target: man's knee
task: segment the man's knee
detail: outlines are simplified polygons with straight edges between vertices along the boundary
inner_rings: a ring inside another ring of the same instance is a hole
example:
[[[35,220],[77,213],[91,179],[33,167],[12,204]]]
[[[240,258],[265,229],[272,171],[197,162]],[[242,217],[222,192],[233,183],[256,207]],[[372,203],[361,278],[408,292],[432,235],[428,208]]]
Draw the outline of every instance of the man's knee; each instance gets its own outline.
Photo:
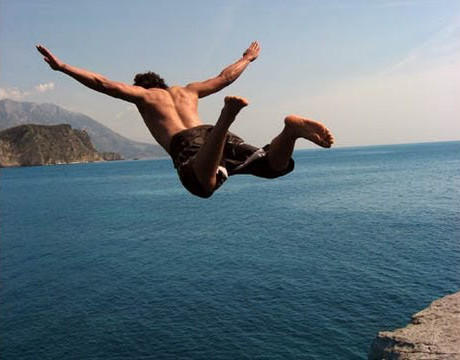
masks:
[[[209,198],[216,190],[222,186],[224,182],[228,179],[228,174],[227,169],[223,166],[219,166],[215,175],[210,177],[204,177],[200,181],[200,179],[195,171],[195,177],[200,184],[201,185],[203,197]]]
[[[215,177],[213,178],[215,179],[208,179],[202,180],[204,181],[199,180],[200,188],[201,186],[200,196],[204,198],[208,198],[212,196],[212,195],[216,189],[216,185],[217,183]]]
[[[200,182],[196,176],[193,178],[191,177],[181,178],[181,181],[185,188],[192,194],[202,198],[208,198],[212,196],[216,188],[214,187],[212,183]]]
[[[178,168],[178,172],[179,178],[182,184],[188,191],[194,195],[204,198],[209,198],[214,191],[211,183],[207,183],[202,179],[202,175],[195,171],[192,165],[193,164],[189,162]]]

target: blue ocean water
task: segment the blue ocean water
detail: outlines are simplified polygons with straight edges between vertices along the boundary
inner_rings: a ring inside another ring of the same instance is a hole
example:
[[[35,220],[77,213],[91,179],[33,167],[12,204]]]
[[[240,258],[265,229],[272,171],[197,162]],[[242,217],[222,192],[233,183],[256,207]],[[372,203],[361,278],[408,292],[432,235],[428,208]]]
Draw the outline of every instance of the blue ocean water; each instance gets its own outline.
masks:
[[[246,176],[232,177],[211,199],[205,200],[191,196],[182,188],[169,160],[120,162],[5,169],[0,170],[0,351],[1,359],[365,359],[371,342],[378,331],[405,326],[411,315],[441,296],[460,290],[460,142],[435,143],[301,151],[295,152],[296,170],[284,178],[267,180]]]

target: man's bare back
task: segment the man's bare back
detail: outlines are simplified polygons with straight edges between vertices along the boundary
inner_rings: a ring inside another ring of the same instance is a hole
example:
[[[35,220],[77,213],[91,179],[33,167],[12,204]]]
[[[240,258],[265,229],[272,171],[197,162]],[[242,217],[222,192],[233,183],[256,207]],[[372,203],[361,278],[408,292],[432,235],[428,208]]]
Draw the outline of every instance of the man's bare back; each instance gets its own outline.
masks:
[[[257,42],[252,42],[241,58],[227,67],[217,76],[204,81],[191,83],[185,86],[167,86],[156,73],[136,74],[134,86],[110,80],[101,75],[63,63],[47,49],[40,45],[37,48],[51,68],[65,73],[91,89],[135,104],[152,135],[156,140],[172,157],[182,182],[189,191],[201,197],[209,197],[227,178],[229,174],[246,173],[271,178],[284,175],[293,170],[293,161],[291,157],[297,138],[305,138],[322,147],[330,147],[333,143],[333,136],[323,124],[297,115],[286,116],[284,130],[262,150],[248,145],[230,148],[233,154],[240,153],[239,158],[232,159],[229,164],[224,158],[228,147],[242,139],[233,136],[229,146],[229,128],[242,108],[248,105],[247,99],[239,97],[226,97],[224,107],[214,127],[204,128],[198,114],[198,99],[219,91],[236,80],[252,61],[258,58],[260,47]],[[180,133],[183,144],[189,143],[190,149],[178,149],[176,140],[173,150],[171,142],[177,139]]]
[[[167,90],[159,89],[155,89],[147,90],[141,102],[135,103],[146,125],[157,142],[169,153],[169,145],[172,138],[175,134],[181,131],[201,124],[199,119],[197,110],[198,102],[198,97],[194,94],[181,87],[172,87]]]

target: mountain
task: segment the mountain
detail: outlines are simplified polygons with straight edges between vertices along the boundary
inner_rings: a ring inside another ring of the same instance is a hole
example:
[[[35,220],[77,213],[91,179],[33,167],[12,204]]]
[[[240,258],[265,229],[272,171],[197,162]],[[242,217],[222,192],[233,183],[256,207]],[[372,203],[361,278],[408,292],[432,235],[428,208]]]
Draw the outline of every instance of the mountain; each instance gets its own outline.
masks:
[[[87,116],[83,114],[68,111],[56,105],[47,103],[41,104],[29,102],[19,102],[8,99],[4,99],[0,101],[0,130],[20,125],[29,124],[50,125],[69,124],[75,129],[85,130],[90,137],[96,149],[101,152],[113,152],[121,154],[122,157],[127,159],[158,158],[167,156],[167,154],[160,146],[156,145],[133,141],[120,135]]]
[[[66,124],[49,126],[27,124],[29,125],[22,125],[0,131],[0,167],[46,165],[79,162],[92,162],[96,161],[121,159],[120,155],[113,153],[100,153],[96,151],[87,132],[83,130],[72,129],[70,125]]]

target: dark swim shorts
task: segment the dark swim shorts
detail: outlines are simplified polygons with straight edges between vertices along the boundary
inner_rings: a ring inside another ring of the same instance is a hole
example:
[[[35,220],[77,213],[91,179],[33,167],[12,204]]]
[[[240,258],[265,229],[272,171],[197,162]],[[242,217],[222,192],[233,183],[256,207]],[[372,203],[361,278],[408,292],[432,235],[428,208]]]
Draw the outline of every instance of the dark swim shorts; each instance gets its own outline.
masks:
[[[207,198],[225,182],[229,176],[240,174],[249,174],[264,178],[276,178],[285,175],[294,169],[294,162],[291,157],[289,165],[284,171],[275,171],[269,165],[268,160],[266,155],[269,148],[269,144],[262,148],[258,148],[245,143],[243,139],[229,132],[228,132],[223,154],[222,160],[218,169],[217,178],[217,187],[211,192],[204,190],[196,177],[193,168],[193,162],[196,155],[200,148],[205,142],[214,126],[211,125],[203,125],[184,130],[174,135],[170,144],[170,153],[182,184],[189,191],[196,196]]]

